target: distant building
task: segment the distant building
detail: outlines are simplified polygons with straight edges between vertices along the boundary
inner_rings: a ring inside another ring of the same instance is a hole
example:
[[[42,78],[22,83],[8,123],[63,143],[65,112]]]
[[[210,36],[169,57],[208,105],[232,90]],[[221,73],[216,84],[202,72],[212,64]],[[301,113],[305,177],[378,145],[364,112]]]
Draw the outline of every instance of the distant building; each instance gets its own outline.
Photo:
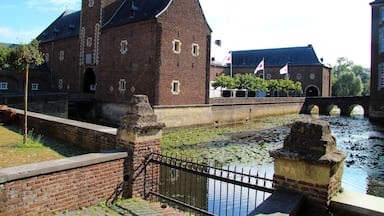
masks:
[[[82,0],[82,11],[66,11],[41,33],[38,37],[47,64],[52,74],[51,83],[54,90],[74,94],[94,94],[94,98],[102,105],[124,104],[129,101],[133,94],[147,94],[151,104],[157,105],[203,104],[208,102],[208,96],[211,29],[208,25],[198,0]]]
[[[369,114],[371,119],[384,121],[384,55],[384,0],[377,0],[371,3],[372,9],[372,15],[371,52],[371,78],[370,101],[370,107]]]
[[[253,73],[260,62],[264,59],[264,71],[258,71],[255,75],[262,78],[264,74],[266,80],[275,79],[284,79],[286,75],[280,75],[280,69],[288,64],[288,75],[290,80],[302,82],[302,84],[304,95],[309,97],[314,96],[331,96],[331,69],[323,64],[317,57],[312,45],[307,45],[309,46],[269,49],[234,51],[232,53],[232,66],[233,76],[237,73]],[[226,66],[225,74],[230,74],[230,68]]]

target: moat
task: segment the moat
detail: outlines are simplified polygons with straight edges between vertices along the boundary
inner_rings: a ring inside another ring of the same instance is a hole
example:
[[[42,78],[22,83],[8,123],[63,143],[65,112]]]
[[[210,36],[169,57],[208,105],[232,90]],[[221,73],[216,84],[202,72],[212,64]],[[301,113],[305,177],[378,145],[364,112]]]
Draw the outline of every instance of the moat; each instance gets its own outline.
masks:
[[[183,147],[187,155],[195,155],[217,165],[225,167],[252,169],[266,171],[268,176],[273,176],[273,159],[269,157],[268,150],[281,146],[285,137],[290,133],[290,123],[297,119],[309,119],[314,118],[324,120],[330,123],[333,136],[336,138],[338,148],[346,152],[348,156],[345,161],[343,180],[343,189],[377,196],[384,197],[384,126],[370,122],[367,118],[336,117],[324,116],[313,117],[308,115],[294,115],[292,116],[270,117],[271,121],[276,122],[283,122],[284,126],[280,126],[259,130],[250,130],[228,134],[232,138],[224,140],[202,143],[195,145],[187,145]],[[240,124],[232,127],[242,127]],[[265,120],[259,123],[264,124]]]

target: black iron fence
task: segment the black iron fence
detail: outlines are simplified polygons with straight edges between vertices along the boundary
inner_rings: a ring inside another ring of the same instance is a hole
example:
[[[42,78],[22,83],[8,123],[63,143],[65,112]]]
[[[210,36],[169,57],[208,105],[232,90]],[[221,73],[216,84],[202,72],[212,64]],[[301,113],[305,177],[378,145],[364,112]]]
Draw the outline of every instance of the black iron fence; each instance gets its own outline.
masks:
[[[177,157],[153,153],[148,158],[148,163],[155,163],[160,165],[160,175],[159,192],[152,191],[146,192],[150,195],[156,196],[162,201],[166,202],[173,207],[178,208],[192,215],[247,215],[265,200],[274,190],[272,187],[273,180],[265,172],[261,174],[254,170],[227,166],[218,168],[209,164],[186,159],[177,158]],[[147,176],[151,174],[151,172],[147,172]]]

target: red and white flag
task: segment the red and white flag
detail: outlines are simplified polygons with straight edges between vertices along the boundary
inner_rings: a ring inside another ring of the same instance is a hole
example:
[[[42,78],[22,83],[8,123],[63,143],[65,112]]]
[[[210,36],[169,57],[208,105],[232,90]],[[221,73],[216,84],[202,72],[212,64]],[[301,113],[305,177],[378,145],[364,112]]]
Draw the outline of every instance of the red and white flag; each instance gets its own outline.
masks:
[[[255,75],[258,71],[263,71],[264,69],[264,57],[260,63],[259,63],[254,72]]]
[[[229,54],[224,58],[224,64],[232,64],[232,52],[227,53]]]
[[[288,74],[288,64],[285,65],[285,66],[280,69],[280,74]]]

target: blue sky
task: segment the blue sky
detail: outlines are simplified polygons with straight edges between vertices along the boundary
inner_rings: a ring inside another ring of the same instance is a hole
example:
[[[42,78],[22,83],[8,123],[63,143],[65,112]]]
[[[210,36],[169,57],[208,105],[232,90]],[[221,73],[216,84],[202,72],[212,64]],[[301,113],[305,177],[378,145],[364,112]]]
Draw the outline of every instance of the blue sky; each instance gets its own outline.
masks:
[[[372,0],[257,0],[200,0],[205,15],[213,31],[213,40],[218,39],[222,40],[222,47],[213,46],[211,55],[220,61],[231,50],[239,50],[273,48],[313,45],[319,58],[324,58],[325,63],[334,65],[338,57],[344,56],[365,67],[370,67],[370,45],[371,9],[369,4]],[[0,42],[15,43],[27,43],[39,34],[67,8],[79,10],[81,0],[1,0],[0,9]]]

